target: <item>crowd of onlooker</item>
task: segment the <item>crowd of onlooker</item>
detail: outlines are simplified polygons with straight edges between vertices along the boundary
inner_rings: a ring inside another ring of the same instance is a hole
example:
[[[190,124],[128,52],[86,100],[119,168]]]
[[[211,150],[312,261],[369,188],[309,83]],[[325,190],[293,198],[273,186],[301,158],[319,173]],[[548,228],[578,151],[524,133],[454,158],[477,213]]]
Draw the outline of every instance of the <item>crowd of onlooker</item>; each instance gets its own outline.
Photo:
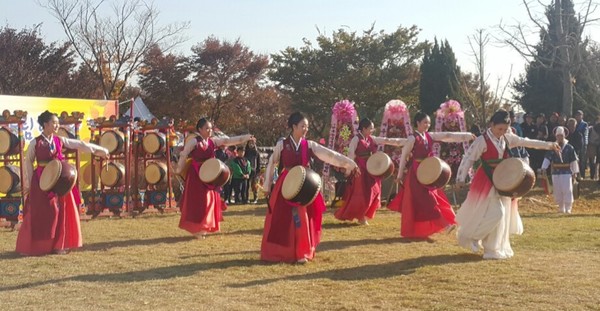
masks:
[[[523,114],[523,122],[519,123],[513,120],[513,127],[516,135],[532,139],[551,141],[555,141],[555,131],[558,126],[564,126],[567,130],[566,132],[568,143],[574,147],[578,158],[580,171],[579,178],[582,179],[588,177],[592,180],[598,180],[599,172],[598,166],[600,163],[600,115],[593,124],[588,124],[584,119],[584,114],[580,109],[570,118],[562,114],[553,113],[547,117],[544,113],[537,114],[527,113]],[[533,149],[526,149],[530,156],[529,161],[530,165],[535,172],[539,171],[542,165],[544,158],[545,152]],[[589,168],[589,176],[586,175],[586,168]]]

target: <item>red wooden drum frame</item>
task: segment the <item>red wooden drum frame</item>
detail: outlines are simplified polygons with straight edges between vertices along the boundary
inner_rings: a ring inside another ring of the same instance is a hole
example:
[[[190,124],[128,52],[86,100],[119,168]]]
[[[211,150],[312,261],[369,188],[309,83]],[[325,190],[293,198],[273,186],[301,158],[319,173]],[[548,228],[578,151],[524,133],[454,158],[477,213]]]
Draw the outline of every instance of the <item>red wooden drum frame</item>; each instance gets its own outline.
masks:
[[[218,187],[225,185],[229,180],[231,176],[228,166],[218,159],[212,158],[203,162],[199,170],[199,177],[202,182],[206,184],[212,185]]]
[[[369,174],[375,177],[383,178],[384,179],[392,175],[394,171],[395,167],[393,162],[387,154],[383,152],[376,152],[369,157],[366,164],[367,170]]]
[[[8,165],[0,167],[0,193],[8,194],[12,193],[16,193],[21,191],[21,182],[19,168],[18,166],[11,165]]]
[[[121,131],[115,130],[108,130],[101,134],[99,141],[99,145],[103,147],[107,148],[110,154],[118,154],[124,152],[124,135]]]
[[[40,189],[47,192],[54,192],[59,196],[63,196],[70,192],[75,185],[77,178],[77,171],[74,166],[73,166],[66,161],[61,161],[55,159],[46,164],[40,178]]]
[[[102,168],[100,174],[100,178],[101,182],[104,186],[111,187],[118,187],[124,185],[125,181],[125,167],[122,163],[116,162],[107,162]]]
[[[417,169],[416,175],[418,180],[422,185],[426,187],[435,189],[444,187],[450,180],[452,175],[450,166],[446,162],[441,159],[437,157],[429,157],[421,161]]]
[[[19,137],[8,128],[4,127],[0,127],[0,155],[9,155],[18,153],[19,147]]]
[[[532,189],[536,181],[535,172],[525,163],[517,158],[508,158],[499,163],[494,170],[492,181],[495,187],[500,195],[515,198],[522,197]]]
[[[301,206],[309,205],[315,200],[321,188],[321,177],[311,169],[299,165],[292,168],[287,174],[283,182],[281,190],[283,198],[295,204],[299,204]]]

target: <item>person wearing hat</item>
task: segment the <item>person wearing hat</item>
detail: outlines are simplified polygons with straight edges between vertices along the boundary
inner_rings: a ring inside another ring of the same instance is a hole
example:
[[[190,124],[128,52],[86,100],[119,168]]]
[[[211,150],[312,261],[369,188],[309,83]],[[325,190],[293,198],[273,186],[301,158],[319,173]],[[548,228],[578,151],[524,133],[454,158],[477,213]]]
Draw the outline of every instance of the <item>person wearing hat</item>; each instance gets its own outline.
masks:
[[[558,126],[555,131],[556,140],[562,151],[548,151],[542,164],[542,174],[546,174],[546,168],[551,167],[553,186],[554,184],[554,195],[555,201],[558,205],[561,213],[566,213],[570,214],[572,210],[573,198],[573,181],[579,172],[578,159],[573,146],[569,144],[566,138],[568,131],[565,127]]]

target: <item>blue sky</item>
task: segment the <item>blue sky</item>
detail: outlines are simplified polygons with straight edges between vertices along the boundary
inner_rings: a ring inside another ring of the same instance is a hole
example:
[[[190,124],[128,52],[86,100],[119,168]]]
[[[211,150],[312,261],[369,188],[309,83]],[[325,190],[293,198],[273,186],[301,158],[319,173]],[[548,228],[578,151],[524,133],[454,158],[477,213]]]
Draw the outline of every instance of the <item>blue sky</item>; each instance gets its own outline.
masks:
[[[192,24],[187,32],[189,40],[177,49],[183,54],[190,55],[189,48],[212,34],[220,39],[233,40],[238,38],[255,52],[268,54],[275,53],[289,46],[301,47],[303,37],[313,41],[318,34],[317,28],[328,34],[341,27],[350,30],[360,31],[367,29],[374,23],[376,31],[381,29],[391,32],[399,26],[408,27],[416,25],[421,29],[420,40],[447,39],[452,47],[463,70],[472,72],[476,70],[467,37],[475,35],[476,29],[488,29],[491,34],[498,34],[494,27],[500,22],[515,24],[517,20],[528,21],[525,8],[521,0],[385,0],[376,1],[356,0],[305,0],[301,1],[249,0],[223,0],[219,1],[193,0],[155,0],[154,4],[160,12],[161,24],[187,20]],[[43,36],[50,41],[62,41],[64,36],[59,24],[46,10],[38,6],[34,0],[0,0],[0,24],[19,29],[41,23]],[[489,75],[488,82],[494,89],[498,78],[504,81],[509,77],[511,64],[513,78],[523,71],[526,62],[510,48],[496,44],[487,46],[486,69]],[[597,32],[597,27],[587,29]],[[537,12],[542,10],[537,6]]]

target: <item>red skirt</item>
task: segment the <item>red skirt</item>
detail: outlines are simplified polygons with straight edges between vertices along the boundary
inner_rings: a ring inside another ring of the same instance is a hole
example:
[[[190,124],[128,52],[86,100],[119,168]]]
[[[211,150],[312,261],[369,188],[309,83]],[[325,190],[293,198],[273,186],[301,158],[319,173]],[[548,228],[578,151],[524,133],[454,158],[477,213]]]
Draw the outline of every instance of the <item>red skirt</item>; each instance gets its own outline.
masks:
[[[193,234],[201,232],[218,232],[220,229],[220,221],[222,221],[222,203],[218,189],[202,182],[199,178],[198,173],[200,164],[193,163],[186,177],[185,187],[181,197],[180,204],[181,216],[179,224],[179,228],[183,229]]]
[[[343,197],[344,205],[335,212],[335,217],[340,220],[348,220],[369,218],[369,220],[373,218],[377,210],[381,205],[381,178],[375,178],[369,174],[365,168],[361,167],[361,176],[355,176],[347,185]]]

